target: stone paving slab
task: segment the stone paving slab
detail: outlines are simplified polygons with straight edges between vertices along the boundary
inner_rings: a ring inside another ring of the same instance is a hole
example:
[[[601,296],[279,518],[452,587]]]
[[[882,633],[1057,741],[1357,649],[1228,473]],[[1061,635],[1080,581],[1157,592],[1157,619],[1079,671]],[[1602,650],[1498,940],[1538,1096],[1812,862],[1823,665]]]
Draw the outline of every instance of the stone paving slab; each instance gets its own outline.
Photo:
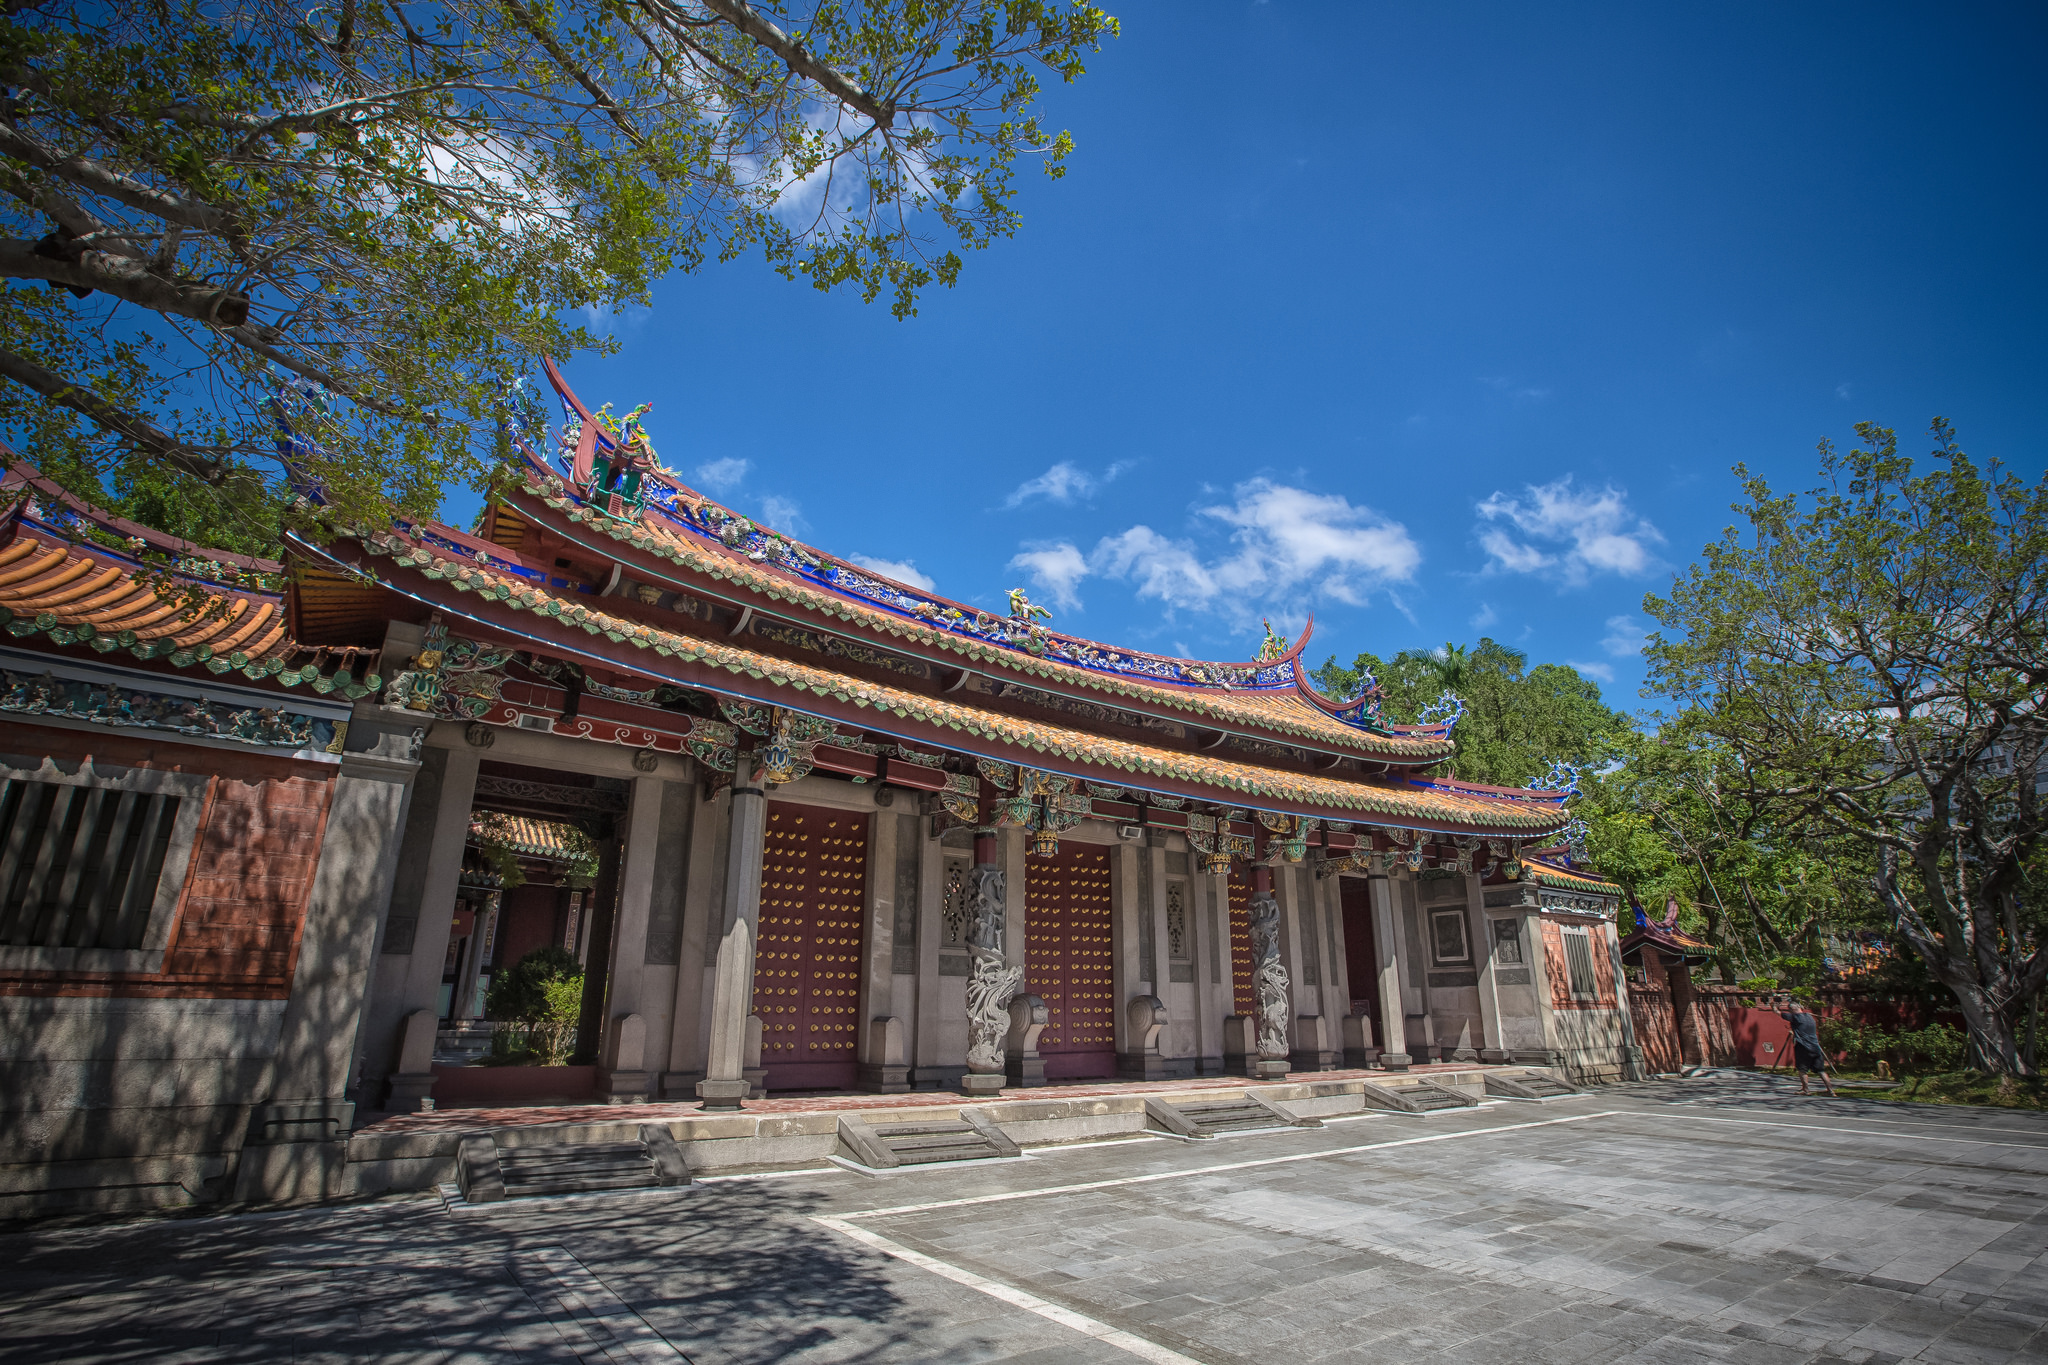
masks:
[[[2048,1365],[2048,1123],[2031,1115],[1794,1098],[1768,1076],[1619,1087],[1561,1103],[1350,1122],[1252,1140],[1049,1149],[1022,1163],[874,1179],[843,1171],[707,1183],[660,1202],[601,1196],[492,1205],[454,1215],[416,1196],[335,1210],[44,1227],[0,1238],[0,1358],[14,1362],[252,1361],[615,1362],[1116,1362],[1400,1362],[1404,1365],[1899,1365]]]

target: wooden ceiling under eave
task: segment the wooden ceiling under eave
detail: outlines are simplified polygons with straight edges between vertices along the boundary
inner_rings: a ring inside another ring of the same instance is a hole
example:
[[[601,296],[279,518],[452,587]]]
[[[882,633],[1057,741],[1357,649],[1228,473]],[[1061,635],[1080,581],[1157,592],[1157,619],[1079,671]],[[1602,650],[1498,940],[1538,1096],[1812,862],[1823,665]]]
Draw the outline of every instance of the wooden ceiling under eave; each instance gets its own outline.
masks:
[[[382,586],[362,582],[296,559],[285,600],[293,638],[308,646],[381,648],[390,620],[407,619],[419,614],[420,606]]]

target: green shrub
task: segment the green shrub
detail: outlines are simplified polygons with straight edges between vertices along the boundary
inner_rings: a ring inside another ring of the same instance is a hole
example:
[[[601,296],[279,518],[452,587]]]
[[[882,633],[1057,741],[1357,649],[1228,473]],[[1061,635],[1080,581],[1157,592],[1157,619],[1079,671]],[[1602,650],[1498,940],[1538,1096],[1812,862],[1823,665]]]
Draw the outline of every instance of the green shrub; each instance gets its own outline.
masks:
[[[558,947],[544,947],[528,953],[509,969],[494,977],[486,1002],[486,1013],[501,1024],[493,1037],[493,1058],[508,1063],[562,1065],[574,1046],[576,1027],[580,1017],[584,979],[582,966],[573,955]]]
[[[1820,1020],[1819,1029],[1823,1049],[1830,1058],[1840,1057],[1847,1070],[1871,1070],[1880,1060],[1888,1063],[1896,1074],[1946,1073],[1960,1065],[1967,1043],[1964,1032],[1940,1023],[1913,1030],[1892,1032],[1879,1025],[1866,1025],[1850,1016]]]

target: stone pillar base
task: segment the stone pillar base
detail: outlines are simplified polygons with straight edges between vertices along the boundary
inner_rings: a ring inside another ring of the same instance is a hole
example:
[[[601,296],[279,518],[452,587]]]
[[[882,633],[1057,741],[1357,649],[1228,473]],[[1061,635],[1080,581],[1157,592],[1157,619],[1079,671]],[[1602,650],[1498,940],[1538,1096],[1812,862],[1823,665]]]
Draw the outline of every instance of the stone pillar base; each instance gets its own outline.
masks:
[[[1047,1083],[1043,1058],[1034,1052],[1027,1056],[1020,1057],[1014,1055],[1008,1058],[1006,1065],[1006,1078],[1009,1086],[1023,1088],[1043,1086]]]
[[[743,1077],[750,1087],[750,1097],[758,1099],[765,1098],[767,1094],[765,1086],[765,1068],[754,1066],[743,1068]]]
[[[1339,1065],[1338,1056],[1335,1052],[1321,1050],[1305,1049],[1292,1052],[1288,1060],[1290,1067],[1296,1071],[1327,1071],[1337,1069]]]
[[[908,1065],[862,1064],[858,1072],[857,1085],[861,1090],[874,1093],[904,1093],[910,1090]]]
[[[1286,1077],[1290,1070],[1290,1062],[1285,1059],[1261,1059],[1255,1064],[1254,1075],[1261,1079],[1277,1079]]]
[[[436,1078],[432,1071],[421,1073],[398,1073],[389,1077],[389,1093],[385,1106],[388,1112],[398,1113],[415,1112],[433,1109],[432,1094]]]
[[[745,1099],[751,1097],[753,1090],[752,1082],[745,1079],[720,1080],[707,1078],[696,1083],[696,1091],[705,1109],[740,1109]]]
[[[1164,1059],[1155,1052],[1133,1054],[1127,1053],[1118,1055],[1118,1079],[1134,1081],[1157,1081],[1169,1079]]]
[[[606,1103],[615,1104],[646,1103],[653,1098],[654,1074],[644,1071],[622,1071],[601,1072],[600,1093]]]
[[[970,1096],[993,1097],[1005,1086],[1008,1077],[1001,1074],[970,1073],[965,1074],[960,1078],[959,1087],[962,1092]]]
[[[1378,1059],[1378,1065],[1391,1072],[1406,1072],[1412,1064],[1412,1058],[1409,1054],[1400,1052],[1382,1052]]]
[[[1378,1066],[1381,1049],[1371,1046],[1357,1048],[1347,1047],[1344,1054],[1344,1066],[1348,1069],[1368,1069]]]
[[[1486,1048],[1479,1051],[1479,1060],[1486,1064],[1503,1064],[1509,1061],[1509,1053],[1501,1049]]]

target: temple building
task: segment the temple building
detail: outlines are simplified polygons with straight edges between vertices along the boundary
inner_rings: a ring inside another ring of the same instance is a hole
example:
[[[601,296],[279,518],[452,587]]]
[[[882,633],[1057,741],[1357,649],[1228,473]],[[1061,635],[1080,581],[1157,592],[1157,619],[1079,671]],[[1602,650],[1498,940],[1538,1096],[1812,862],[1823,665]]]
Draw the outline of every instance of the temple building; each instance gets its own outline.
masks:
[[[1516,1064],[1547,1067],[1580,1084],[1637,1074],[1614,926],[1618,890],[1569,853],[1568,782],[1508,790],[1443,777],[1461,707],[1449,698],[1417,725],[1388,724],[1371,681],[1357,697],[1322,696],[1300,667],[1310,631],[1244,662],[1210,663],[1112,647],[1061,633],[1019,593],[1001,615],[898,583],[735,514],[663,470],[638,417],[588,409],[549,367],[563,419],[552,426],[530,395],[510,420],[514,464],[473,531],[416,522],[320,541],[290,537],[286,565],[214,552],[108,516],[15,464],[0,532],[0,1054],[0,1217],[61,1207],[325,1197],[392,1186],[348,1136],[379,1115],[548,1099],[742,1113],[750,1097],[803,1091],[1012,1095],[1040,1086]],[[563,1068],[459,1067],[489,1039],[484,1005],[494,976],[540,946],[572,953],[586,973],[574,1058]]]

